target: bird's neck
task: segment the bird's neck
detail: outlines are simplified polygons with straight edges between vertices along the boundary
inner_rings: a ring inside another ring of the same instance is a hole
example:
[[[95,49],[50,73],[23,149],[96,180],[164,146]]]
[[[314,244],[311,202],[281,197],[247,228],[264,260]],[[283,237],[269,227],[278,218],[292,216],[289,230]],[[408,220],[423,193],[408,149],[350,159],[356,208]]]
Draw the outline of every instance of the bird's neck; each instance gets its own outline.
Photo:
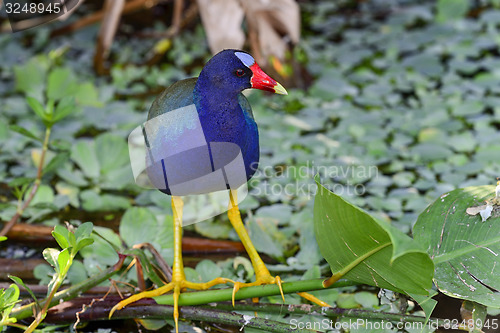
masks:
[[[232,142],[238,144],[242,144],[246,137],[247,127],[247,121],[238,99],[239,92],[222,89],[205,78],[202,71],[198,79],[193,93],[193,97],[207,141],[220,142]]]
[[[193,92],[193,101],[196,106],[205,137],[207,143],[218,142],[222,142],[233,143],[239,146],[245,162],[245,172],[249,180],[255,172],[254,164],[259,162],[259,148],[257,127],[252,117],[247,113],[251,110],[244,110],[239,101],[240,97],[238,92],[232,92],[225,89],[221,89],[204,77],[203,70],[198,79]]]
[[[214,117],[233,117],[244,116],[238,101],[238,91],[233,91],[225,89],[222,89],[208,79],[202,70],[194,88],[194,102],[198,110],[198,112],[201,118]]]

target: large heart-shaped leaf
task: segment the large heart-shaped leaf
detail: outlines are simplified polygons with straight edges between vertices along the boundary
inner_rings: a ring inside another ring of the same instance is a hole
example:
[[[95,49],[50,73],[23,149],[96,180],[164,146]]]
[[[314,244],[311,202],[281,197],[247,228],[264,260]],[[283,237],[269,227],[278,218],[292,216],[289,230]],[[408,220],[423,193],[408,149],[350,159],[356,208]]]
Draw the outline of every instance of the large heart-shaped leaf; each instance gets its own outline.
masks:
[[[484,201],[495,197],[495,186],[477,186],[454,190],[444,194],[426,209],[419,217],[413,229],[414,239],[424,245],[436,265],[434,281],[440,291],[450,296],[473,301],[489,306],[500,307],[500,266],[498,262],[500,251],[500,206],[492,204],[491,216],[483,222],[480,214],[469,215],[466,208],[484,205]]]
[[[409,294],[427,294],[432,285],[432,279],[434,267],[429,255],[414,241],[402,232],[386,223],[379,221],[359,208],[347,202],[318,183],[318,192],[315,197],[314,212],[315,233],[322,254],[328,262],[334,275],[358,282]]]

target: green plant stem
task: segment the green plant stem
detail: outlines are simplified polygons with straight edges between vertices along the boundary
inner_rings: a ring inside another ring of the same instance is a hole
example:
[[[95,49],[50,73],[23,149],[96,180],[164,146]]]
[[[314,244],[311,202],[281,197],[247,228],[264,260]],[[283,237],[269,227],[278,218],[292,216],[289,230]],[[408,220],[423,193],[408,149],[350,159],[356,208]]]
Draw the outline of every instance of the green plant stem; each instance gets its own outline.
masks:
[[[6,326],[10,326],[13,327],[18,328],[25,331],[28,327],[24,325],[16,323],[10,323],[6,324]]]
[[[328,287],[337,281],[343,276],[345,275],[351,270],[359,264],[368,258],[372,255],[380,251],[386,247],[392,245],[390,242],[380,245],[374,249],[373,249],[358,257],[350,263],[340,271],[335,273],[328,279],[323,282],[323,287]]]
[[[233,288],[227,288],[225,289],[215,289],[204,291],[191,292],[181,293],[179,300],[179,305],[183,306],[190,305],[196,305],[205,304],[213,302],[231,301],[232,297]],[[323,285],[323,279],[313,279],[309,280],[287,282],[282,284],[284,294],[291,293],[302,292],[358,285],[358,283],[344,280],[339,281],[326,288]],[[264,285],[260,286],[242,288],[236,293],[235,300],[248,299],[257,297],[258,298],[268,296],[280,295],[280,291],[278,285]],[[173,305],[173,296],[170,294],[160,296],[153,298],[160,304]]]
[[[65,275],[59,274],[50,293],[43,304],[43,308],[36,315],[34,320],[26,330],[25,333],[32,333],[44,319],[46,317],[47,313],[48,310],[52,300],[57,291],[62,284],[65,278]]]
[[[59,292],[55,293],[49,302],[48,298],[40,302],[40,306],[45,307],[47,303],[47,308],[57,305],[61,300],[64,301],[77,297],[78,295],[95,286],[108,279],[120,271],[123,263],[124,257],[121,257],[118,263],[104,271],[80,283]],[[10,316],[19,320],[27,318],[33,315],[36,304],[34,302],[29,304],[13,309]]]
[[[0,232],[0,236],[6,236],[10,230],[17,222],[31,202],[36,194],[41,183],[41,179],[43,174],[43,168],[44,162],[48,148],[49,140],[51,133],[51,127],[46,127],[45,133],[40,160],[37,170],[37,174],[32,188],[27,199],[24,202],[21,207],[19,207],[15,214],[8,223],[4,225],[4,226]]]

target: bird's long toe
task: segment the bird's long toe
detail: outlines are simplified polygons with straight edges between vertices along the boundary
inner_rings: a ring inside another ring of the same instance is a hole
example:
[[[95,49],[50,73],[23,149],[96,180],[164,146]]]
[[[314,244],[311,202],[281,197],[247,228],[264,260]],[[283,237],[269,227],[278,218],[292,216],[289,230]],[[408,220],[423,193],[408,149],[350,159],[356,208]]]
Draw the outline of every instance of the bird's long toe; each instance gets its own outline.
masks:
[[[175,283],[174,281],[163,286],[153,290],[147,291],[142,292],[131,296],[121,301],[112,308],[110,312],[109,317],[111,318],[114,312],[122,309],[126,306],[145,298],[150,298],[162,295],[174,289]]]
[[[273,276],[269,274],[257,275],[256,281],[248,283],[239,282],[235,282],[233,287],[232,300],[233,307],[234,305],[237,292],[242,288],[258,286],[264,285],[275,284],[277,285],[280,291],[282,298],[284,303],[285,301],[284,294],[282,286],[282,279],[278,276],[273,277]]]
[[[179,308],[178,302],[181,292],[185,289],[202,290],[206,290],[216,285],[230,283],[236,284],[237,282],[226,278],[218,277],[208,282],[202,283],[198,283],[190,282],[182,278],[178,280],[175,280],[163,286],[153,290],[141,292],[131,296],[121,301],[111,309],[109,316],[111,318],[114,312],[120,310],[129,305],[144,298],[151,298],[163,295],[173,290],[174,308],[173,316],[176,328],[176,332],[178,332]]]

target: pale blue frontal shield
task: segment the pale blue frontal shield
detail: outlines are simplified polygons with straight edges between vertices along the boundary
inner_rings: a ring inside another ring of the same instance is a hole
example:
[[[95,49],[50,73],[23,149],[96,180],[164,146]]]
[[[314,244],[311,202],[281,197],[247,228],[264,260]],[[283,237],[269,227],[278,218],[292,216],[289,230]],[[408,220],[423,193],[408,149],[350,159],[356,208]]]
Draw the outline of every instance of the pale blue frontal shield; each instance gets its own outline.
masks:
[[[235,52],[235,54],[245,66],[249,68],[253,65],[255,64],[255,60],[250,54],[243,52]]]
[[[241,202],[247,195],[247,180],[244,162],[240,147],[234,143],[222,142],[207,142],[194,104],[162,114],[149,120],[142,125],[134,129],[128,138],[130,158],[135,181],[139,186],[157,189],[169,195],[181,196],[184,201],[184,225],[202,221],[225,212],[230,208],[229,189],[238,191],[238,201]]]

